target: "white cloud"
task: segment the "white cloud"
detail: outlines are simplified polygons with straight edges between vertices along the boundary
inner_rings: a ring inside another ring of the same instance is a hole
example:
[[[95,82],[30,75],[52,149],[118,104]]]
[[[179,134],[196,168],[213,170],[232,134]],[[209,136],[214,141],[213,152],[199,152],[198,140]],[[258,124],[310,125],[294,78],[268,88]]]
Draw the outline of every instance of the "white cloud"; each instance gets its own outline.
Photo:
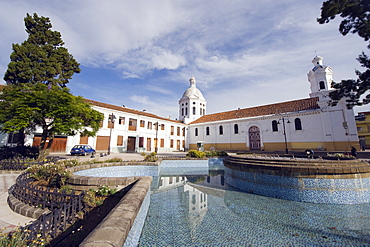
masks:
[[[240,0],[226,1],[222,0],[206,1],[184,0],[180,1],[160,0],[125,1],[115,0],[104,2],[96,0],[58,1],[13,0],[3,1],[0,11],[0,29],[2,34],[0,38],[0,69],[4,71],[9,61],[12,43],[20,43],[27,38],[24,28],[23,18],[26,14],[36,12],[41,15],[50,17],[54,30],[60,31],[70,53],[84,66],[90,68],[89,73],[94,73],[94,67],[99,73],[116,74],[121,76],[112,82],[109,76],[95,75],[84,77],[83,72],[77,77],[78,82],[71,85],[76,92],[82,92],[85,97],[113,103],[122,104],[133,107],[151,109],[158,114],[177,116],[177,102],[188,85],[188,79],[194,75],[200,88],[208,101],[208,112],[294,99],[298,97],[308,97],[309,89],[306,75],[311,66],[310,60],[317,54],[324,57],[324,63],[333,67],[335,81],[354,77],[354,69],[361,69],[355,59],[362,50],[367,50],[365,42],[355,35],[341,36],[338,31],[339,19],[321,26],[315,21],[320,14],[321,0],[304,1],[288,0],[277,1],[267,0],[260,2]]]
[[[148,97],[146,96],[142,96],[134,94],[134,95],[131,96],[130,99],[135,102],[142,104],[143,106],[148,105],[151,103]]]

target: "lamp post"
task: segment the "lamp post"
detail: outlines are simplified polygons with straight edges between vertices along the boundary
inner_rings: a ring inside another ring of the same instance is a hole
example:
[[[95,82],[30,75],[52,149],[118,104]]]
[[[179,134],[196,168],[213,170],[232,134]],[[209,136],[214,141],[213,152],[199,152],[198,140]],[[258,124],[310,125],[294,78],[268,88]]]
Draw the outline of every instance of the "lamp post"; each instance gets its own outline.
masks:
[[[158,120],[155,124],[156,128],[156,134],[155,149],[155,153],[157,153],[158,149]]]
[[[107,122],[111,124],[110,127],[109,143],[108,146],[108,155],[110,155],[111,144],[111,140],[112,130],[114,126],[114,122],[115,118],[116,118],[114,114],[112,113],[109,117],[109,121]]]
[[[283,132],[285,144],[285,154],[288,154],[288,150],[287,139],[286,133],[285,122],[285,118],[283,117],[280,119],[279,120],[282,120],[283,126]],[[287,123],[291,123],[289,120],[289,118],[287,122]],[[280,124],[280,123],[278,120],[278,124]]]

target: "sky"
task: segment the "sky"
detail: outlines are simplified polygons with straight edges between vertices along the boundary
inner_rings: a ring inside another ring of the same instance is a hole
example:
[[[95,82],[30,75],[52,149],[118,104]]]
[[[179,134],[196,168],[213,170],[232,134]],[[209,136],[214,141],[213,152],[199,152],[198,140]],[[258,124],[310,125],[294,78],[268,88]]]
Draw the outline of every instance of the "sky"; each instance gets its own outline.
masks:
[[[305,98],[309,98],[310,88],[306,75],[313,67],[312,60],[316,55],[324,57],[323,63],[332,68],[334,81],[338,82],[343,79],[356,78],[355,69],[363,70],[356,59],[362,51],[367,52],[367,43],[356,35],[350,34],[343,36],[338,31],[340,17],[325,25],[317,24],[323,0],[259,0],[210,0],[206,1],[184,0],[139,0],[135,1],[123,0],[102,1],[98,0],[0,0],[0,70],[2,79],[10,60],[13,43],[21,43],[27,39],[24,23],[26,13],[49,17],[54,30],[60,32],[66,48],[80,64],[81,73],[74,75],[68,86],[73,94],[93,100],[115,105],[124,105],[130,109],[144,110],[162,117],[178,118],[178,101],[189,86],[189,79],[194,76],[200,89],[207,101],[207,113],[215,113]],[[370,106],[355,107],[355,112],[370,111]],[[0,79],[0,84],[5,84],[4,80]]]

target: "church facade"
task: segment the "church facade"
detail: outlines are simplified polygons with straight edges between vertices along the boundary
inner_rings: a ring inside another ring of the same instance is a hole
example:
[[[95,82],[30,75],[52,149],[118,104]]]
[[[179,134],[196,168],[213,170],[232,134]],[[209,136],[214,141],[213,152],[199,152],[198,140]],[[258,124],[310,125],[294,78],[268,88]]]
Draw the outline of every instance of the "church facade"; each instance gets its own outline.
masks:
[[[308,74],[311,92],[309,98],[279,103],[212,114],[204,115],[189,123],[188,132],[188,149],[205,149],[245,151],[262,150],[270,151],[285,150],[304,150],[349,151],[353,145],[359,150],[359,143],[353,109],[347,110],[345,100],[340,101],[336,106],[329,106],[330,99],[328,95],[331,89],[330,87],[333,73],[331,67],[323,65],[323,58],[317,55],[312,61],[313,67]],[[184,97],[179,101],[184,101]]]

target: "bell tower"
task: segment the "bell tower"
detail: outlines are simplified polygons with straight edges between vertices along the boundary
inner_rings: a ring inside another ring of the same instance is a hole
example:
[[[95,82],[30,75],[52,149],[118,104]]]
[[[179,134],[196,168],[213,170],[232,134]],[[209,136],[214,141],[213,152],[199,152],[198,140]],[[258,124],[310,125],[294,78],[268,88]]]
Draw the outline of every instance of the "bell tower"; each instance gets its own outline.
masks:
[[[307,75],[308,76],[308,80],[310,83],[310,88],[311,90],[310,97],[320,97],[323,95],[327,95],[327,91],[333,89],[331,88],[331,84],[333,81],[333,72],[331,67],[323,65],[323,58],[320,56],[315,56],[315,57],[312,61],[314,67],[311,69]]]
[[[189,88],[185,91],[182,97],[179,101],[179,120],[187,124],[197,119],[206,114],[206,101],[201,92],[196,86],[196,80],[194,76],[192,76],[189,80],[190,84]]]

